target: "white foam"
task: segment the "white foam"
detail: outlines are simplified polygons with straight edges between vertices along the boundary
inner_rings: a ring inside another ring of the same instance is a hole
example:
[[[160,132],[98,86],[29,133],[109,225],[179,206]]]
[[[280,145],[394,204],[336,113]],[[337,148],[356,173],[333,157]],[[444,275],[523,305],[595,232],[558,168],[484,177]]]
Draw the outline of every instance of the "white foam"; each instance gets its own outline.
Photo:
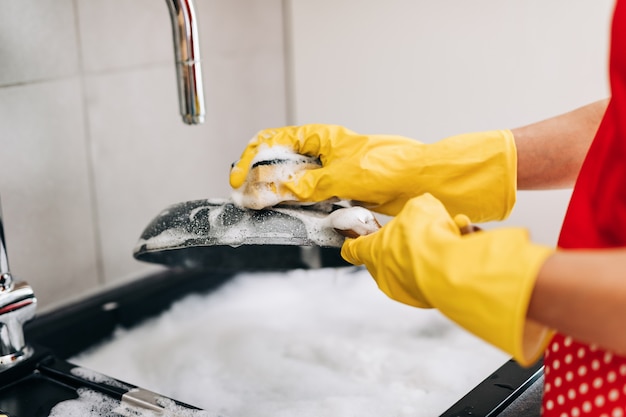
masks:
[[[352,415],[363,417],[401,416],[430,417],[440,414],[509,358],[504,354],[458,328],[434,310],[415,309],[390,300],[377,287],[365,269],[341,268],[275,273],[257,273],[241,274],[220,289],[208,295],[192,295],[178,302],[169,311],[130,331],[118,330],[112,341],[71,360],[71,362],[226,417],[340,417]]]
[[[258,162],[276,160],[287,160],[297,162],[302,162],[313,158],[308,156],[298,154],[290,147],[278,145],[271,147],[265,144],[261,144],[258,148],[256,155],[251,162],[251,166]]]
[[[352,207],[339,209],[329,214],[327,221],[331,228],[345,231],[350,230],[360,236],[368,235],[376,231],[381,227],[374,216],[372,212],[362,207]]]
[[[103,416],[112,416],[114,410],[119,407],[120,401],[111,398],[87,389],[79,389],[78,392],[79,395],[77,399],[69,400],[59,403],[51,410],[50,417],[70,417]]]
[[[258,149],[257,153],[251,162],[249,174],[242,186],[232,191],[231,198],[238,206],[255,209],[271,207],[283,202],[294,202],[298,200],[296,196],[284,189],[280,194],[275,191],[276,185],[297,180],[304,168],[319,165],[316,158],[298,154],[290,148],[283,146],[277,146],[269,147],[263,143]],[[249,175],[255,163],[264,161],[282,161],[272,165],[272,169],[261,179]]]
[[[312,210],[275,207],[271,210],[299,219],[303,223],[306,230],[308,239],[314,244],[319,246],[340,247],[343,243],[344,237],[338,234],[333,228],[333,224],[329,219],[329,214],[324,212],[319,212]]]
[[[138,407],[110,397],[98,392],[89,389],[81,388],[78,391],[78,398],[61,402],[54,406],[48,417],[108,417],[112,416],[129,417],[227,417],[204,410],[195,410],[180,406],[173,401],[166,399],[162,399],[157,402],[162,410],[155,411]]]
[[[195,236],[181,228],[169,228],[160,233],[159,235],[153,236],[148,239],[139,239],[133,251],[136,252],[142,248],[145,250],[151,250],[165,248],[171,248],[183,244]]]

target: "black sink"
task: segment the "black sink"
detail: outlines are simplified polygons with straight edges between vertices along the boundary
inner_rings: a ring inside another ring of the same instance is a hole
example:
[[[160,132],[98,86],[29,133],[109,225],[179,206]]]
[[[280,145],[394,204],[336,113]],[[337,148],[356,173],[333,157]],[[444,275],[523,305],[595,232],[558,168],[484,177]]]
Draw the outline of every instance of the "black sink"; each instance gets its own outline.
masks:
[[[21,379],[13,383],[0,391],[0,408],[4,414],[11,416],[48,416],[51,410],[58,402],[76,398],[77,396],[75,389],[47,376],[34,371]]]
[[[129,383],[115,380],[116,384],[98,382],[79,376],[74,371],[76,366],[68,362],[69,358],[111,337],[114,330],[119,327],[129,328],[165,310],[175,301],[190,293],[211,291],[230,279],[234,274],[227,272],[212,272],[208,276],[206,270],[193,271],[172,269],[162,272],[100,294],[74,304],[43,314],[27,324],[25,328],[26,339],[35,350],[32,357],[13,367],[0,373],[0,410],[12,417],[48,416],[50,411],[57,403],[78,397],[80,388],[90,389],[118,400],[130,391],[142,389]],[[530,368],[523,368],[509,360],[439,417],[519,416],[539,417],[539,406],[543,368],[541,362]],[[177,405],[192,409],[196,407],[175,401]]]
[[[68,358],[108,338],[117,326],[130,327],[165,309],[174,301],[191,292],[209,291],[229,279],[231,275],[227,273],[215,273],[210,281],[206,279],[206,272],[167,271],[166,273],[158,274],[40,316],[25,325],[25,336],[34,351],[32,356],[9,369],[0,372],[0,412],[11,417],[47,417],[52,408],[60,402],[78,398],[80,389],[89,389],[117,400],[121,400],[139,390],[142,394],[149,393],[187,409],[198,409],[193,406],[146,391],[132,384],[104,376],[98,381],[84,377],[74,371],[81,368],[67,361]]]
[[[78,398],[80,389],[89,389],[109,398],[122,401],[130,408],[138,405],[132,400],[149,393],[151,401],[146,405],[152,405],[155,409],[159,409],[158,399],[164,399],[186,409],[196,409],[198,408],[150,392],[133,385],[90,371],[86,373],[75,371],[84,369],[54,356],[47,348],[34,346],[35,354],[22,363],[1,374],[0,381],[0,409],[6,415],[13,417],[21,416],[44,417],[49,415],[52,408],[60,402]]]
[[[46,349],[36,348],[34,356],[27,361],[7,371],[0,373],[0,383],[2,387],[0,391],[0,410],[11,416],[48,416],[51,410],[58,402],[78,397],[76,388],[38,371],[38,364],[53,358]]]

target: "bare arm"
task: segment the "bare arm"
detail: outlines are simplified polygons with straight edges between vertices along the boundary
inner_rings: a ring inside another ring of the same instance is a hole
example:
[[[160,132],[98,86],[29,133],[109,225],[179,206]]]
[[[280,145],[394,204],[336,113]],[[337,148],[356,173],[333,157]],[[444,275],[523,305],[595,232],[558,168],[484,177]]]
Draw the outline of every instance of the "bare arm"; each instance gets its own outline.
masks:
[[[527,314],[528,318],[573,337],[577,340],[597,345],[620,354],[626,354],[626,281],[624,275],[626,268],[626,248],[605,250],[560,250],[550,257],[543,266],[538,276]]]
[[[533,124],[512,130],[516,142],[518,157],[518,190],[567,188],[573,185],[608,103],[608,98],[585,106],[564,114]]]
[[[608,250],[559,250],[548,259],[539,272],[528,310],[528,318],[587,343],[593,343],[619,353],[626,354],[626,333],[623,328],[626,315],[626,282],[623,275],[626,270],[626,249]],[[531,125],[513,130],[518,152],[518,189],[562,188],[572,186],[607,106],[609,100],[601,100],[568,113]]]

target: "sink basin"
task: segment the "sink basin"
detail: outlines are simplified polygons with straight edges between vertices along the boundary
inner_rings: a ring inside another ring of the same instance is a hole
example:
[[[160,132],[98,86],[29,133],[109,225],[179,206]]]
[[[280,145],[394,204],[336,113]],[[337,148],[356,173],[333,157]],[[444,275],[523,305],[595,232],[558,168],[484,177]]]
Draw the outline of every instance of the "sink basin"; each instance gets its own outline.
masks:
[[[154,394],[128,383],[104,376],[95,379],[76,372],[77,367],[67,360],[72,357],[110,338],[117,327],[129,328],[157,315],[187,294],[212,291],[232,278],[233,273],[173,269],[158,273],[42,315],[27,324],[25,329],[26,339],[35,349],[34,356],[13,368],[0,373],[0,410],[10,416],[47,416],[52,408],[60,402],[77,398],[81,389],[90,389],[119,401],[129,392],[131,401],[135,392]],[[543,370],[541,362],[530,368],[522,368],[513,361],[507,361],[443,413],[439,417],[516,416],[539,417],[540,398]],[[197,408],[171,399],[181,407],[192,409]]]
[[[75,388],[39,372],[36,367],[40,360],[50,357],[46,354],[40,354],[44,351],[38,349],[37,357],[30,360],[28,366],[21,366],[9,375],[2,374],[2,387],[0,391],[0,410],[10,416],[48,416],[52,408],[59,402],[75,398],[78,396]]]
[[[54,356],[47,348],[35,347],[35,354],[26,361],[1,374],[0,381],[0,409],[3,414],[12,417],[22,416],[39,417],[48,416],[53,408],[59,403],[78,398],[81,391],[87,389],[98,394],[100,398],[110,399],[111,404],[119,404],[118,411],[126,410],[123,415],[141,415],[142,411],[157,411],[157,415],[165,408],[161,405],[172,404],[182,409],[197,410],[197,408],[159,395],[124,382],[76,366]]]

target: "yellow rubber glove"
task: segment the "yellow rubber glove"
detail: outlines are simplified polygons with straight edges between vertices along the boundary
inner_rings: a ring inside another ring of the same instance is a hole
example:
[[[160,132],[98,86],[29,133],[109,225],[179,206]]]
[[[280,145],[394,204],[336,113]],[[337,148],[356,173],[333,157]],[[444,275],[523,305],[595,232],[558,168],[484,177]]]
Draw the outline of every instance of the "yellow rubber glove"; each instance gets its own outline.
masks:
[[[299,154],[317,157],[321,160],[322,168],[306,170],[294,180],[286,181],[284,187],[272,185],[275,189],[283,190],[286,200],[293,199],[308,202],[322,201],[335,197],[358,202],[370,209],[387,215],[396,215],[410,198],[429,192],[441,200],[452,214],[465,213],[475,223],[507,218],[515,202],[517,158],[513,135],[509,130],[492,131],[454,136],[432,144],[425,144],[405,137],[381,135],[361,135],[339,126],[327,125],[305,125],[298,127],[286,127],[261,131],[251,141],[231,171],[230,180],[231,186],[236,189],[242,186],[259,151],[274,147],[286,147]]]
[[[354,264],[364,264],[376,281],[380,289],[393,299],[417,307],[434,307],[462,327],[510,354],[522,365],[529,366],[539,358],[552,333],[546,328],[525,318],[536,277],[541,267],[553,249],[530,243],[525,229],[511,228],[477,232],[461,236],[459,229],[442,204],[431,195],[426,194],[409,201],[401,213],[375,233],[355,239],[347,239],[342,248],[342,257]]]

